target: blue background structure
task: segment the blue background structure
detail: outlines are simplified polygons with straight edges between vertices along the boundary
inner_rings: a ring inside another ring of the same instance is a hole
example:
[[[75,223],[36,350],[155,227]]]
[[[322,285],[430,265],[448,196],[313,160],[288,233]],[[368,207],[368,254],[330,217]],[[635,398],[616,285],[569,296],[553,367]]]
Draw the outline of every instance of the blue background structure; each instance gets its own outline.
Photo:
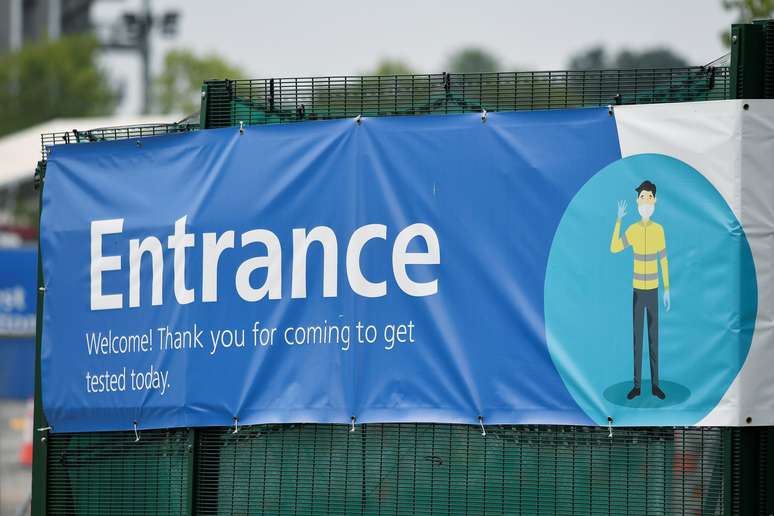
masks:
[[[35,328],[36,300],[37,250],[33,247],[4,249],[0,250],[0,290],[8,291],[20,288],[23,293],[24,306],[10,308],[0,305],[0,315],[7,317],[22,317],[31,323],[26,326],[29,330],[20,331],[0,326],[0,398],[15,399],[32,399],[34,386]],[[18,322],[13,326],[18,328]]]

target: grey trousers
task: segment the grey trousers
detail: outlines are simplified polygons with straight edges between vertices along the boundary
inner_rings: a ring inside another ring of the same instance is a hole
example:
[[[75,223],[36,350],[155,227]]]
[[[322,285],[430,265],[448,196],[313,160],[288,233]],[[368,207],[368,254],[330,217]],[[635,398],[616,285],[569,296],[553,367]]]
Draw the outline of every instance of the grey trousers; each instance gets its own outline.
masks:
[[[643,326],[645,313],[647,312],[647,322],[651,378],[652,386],[659,386],[658,365],[658,315],[659,311],[658,300],[659,288],[647,290],[633,289],[633,335],[634,357],[634,388],[641,388],[643,337]]]

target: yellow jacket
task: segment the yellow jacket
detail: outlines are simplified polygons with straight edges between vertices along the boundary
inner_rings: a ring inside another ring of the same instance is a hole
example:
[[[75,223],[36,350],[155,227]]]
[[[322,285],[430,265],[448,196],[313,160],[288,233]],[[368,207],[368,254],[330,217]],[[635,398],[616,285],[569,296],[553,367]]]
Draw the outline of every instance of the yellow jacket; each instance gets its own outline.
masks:
[[[669,283],[668,264],[664,231],[662,226],[652,221],[645,222],[640,221],[631,225],[626,229],[622,239],[620,235],[621,220],[617,219],[614,229],[610,249],[612,253],[617,253],[622,251],[627,247],[631,245],[634,255],[634,268],[633,285],[634,289],[646,290],[657,289],[659,285],[658,262],[660,261],[664,287],[665,291],[669,289]]]

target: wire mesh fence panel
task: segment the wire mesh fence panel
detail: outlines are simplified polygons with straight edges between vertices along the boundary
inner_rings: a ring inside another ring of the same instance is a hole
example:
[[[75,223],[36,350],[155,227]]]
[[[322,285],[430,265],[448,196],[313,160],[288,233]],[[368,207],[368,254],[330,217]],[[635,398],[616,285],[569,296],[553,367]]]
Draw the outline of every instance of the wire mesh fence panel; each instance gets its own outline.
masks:
[[[205,83],[203,104],[205,127],[223,127],[244,124],[266,124],[361,116],[444,114],[489,111],[508,111],[600,106],[623,104],[715,100],[729,98],[729,72],[727,67],[687,67],[685,68],[577,71],[508,72],[502,73],[397,75],[391,76],[344,76],[211,81]]]
[[[66,434],[54,434],[49,437],[47,464],[47,508],[49,514],[106,515],[160,515],[189,514],[193,503],[190,494],[193,451],[191,437],[186,429],[142,431],[138,442],[133,432],[117,432]]]
[[[196,512],[202,514],[367,514],[397,515],[416,514],[565,514],[570,515],[723,514],[724,492],[723,430],[716,428],[680,428],[616,429],[611,439],[606,429],[587,427],[525,426],[488,427],[486,438],[476,426],[437,424],[367,424],[351,432],[347,425],[307,425],[266,425],[241,428],[237,435],[224,428],[202,430],[198,435],[196,475]]]
[[[47,159],[49,150],[52,145],[86,143],[105,141],[110,141],[140,138],[193,131],[199,129],[198,124],[188,123],[174,123],[170,124],[153,124],[89,129],[85,130],[72,129],[72,131],[52,133],[45,133],[41,135],[41,151],[43,159]]]

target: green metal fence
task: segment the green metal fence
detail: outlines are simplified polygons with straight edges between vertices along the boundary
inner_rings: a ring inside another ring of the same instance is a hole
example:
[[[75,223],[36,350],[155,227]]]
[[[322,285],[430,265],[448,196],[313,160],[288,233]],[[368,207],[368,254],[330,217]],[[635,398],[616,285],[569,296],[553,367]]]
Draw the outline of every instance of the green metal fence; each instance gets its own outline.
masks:
[[[138,442],[133,432],[50,434],[40,406],[40,362],[36,362],[36,434],[33,473],[33,514],[305,514],[565,514],[569,515],[724,514],[774,514],[774,451],[770,445],[773,428],[615,428],[611,437],[605,428],[569,426],[487,426],[485,437],[477,426],[433,424],[366,424],[351,432],[347,425],[308,424],[246,426],[235,433],[229,427],[140,431]],[[730,65],[668,69],[411,75],[382,77],[330,77],[207,81],[203,86],[199,122],[98,129],[42,135],[43,160],[38,166],[37,183],[43,185],[47,145],[133,138],[243,124],[284,123],[357,116],[422,115],[488,111],[505,111],[774,96],[774,34],[765,23],[735,26]]]
[[[57,436],[49,446],[49,508],[50,513],[107,514],[191,514],[194,508],[198,514],[377,514],[389,515],[428,514],[621,514],[728,514],[730,498],[723,492],[730,462],[723,461],[724,433],[718,429],[616,429],[612,439],[606,429],[583,427],[489,427],[485,438],[477,427],[462,425],[418,424],[368,424],[351,433],[347,425],[307,425],[266,425],[247,427],[234,434],[228,429],[144,431],[136,444],[133,432]],[[193,461],[194,474],[188,474]]]
[[[730,71],[728,67],[702,66],[696,67],[658,69],[521,72],[462,74],[437,74],[378,76],[286,78],[279,79],[206,81],[202,90],[201,126],[208,128],[247,124],[266,124],[361,116],[446,114],[468,112],[533,110],[625,104],[727,99],[730,93]]]
[[[741,430],[710,428],[664,428],[616,429],[611,439],[607,430],[594,427],[528,426],[489,426],[485,438],[476,426],[433,424],[367,424],[350,433],[348,425],[264,425],[244,427],[235,435],[230,428],[184,429],[141,431],[139,443],[132,432],[53,435],[48,446],[47,512],[51,514],[385,514],[565,514],[569,515],[720,514],[768,514],[766,473],[771,464],[767,446],[770,430],[759,431],[756,471],[745,476]]]

